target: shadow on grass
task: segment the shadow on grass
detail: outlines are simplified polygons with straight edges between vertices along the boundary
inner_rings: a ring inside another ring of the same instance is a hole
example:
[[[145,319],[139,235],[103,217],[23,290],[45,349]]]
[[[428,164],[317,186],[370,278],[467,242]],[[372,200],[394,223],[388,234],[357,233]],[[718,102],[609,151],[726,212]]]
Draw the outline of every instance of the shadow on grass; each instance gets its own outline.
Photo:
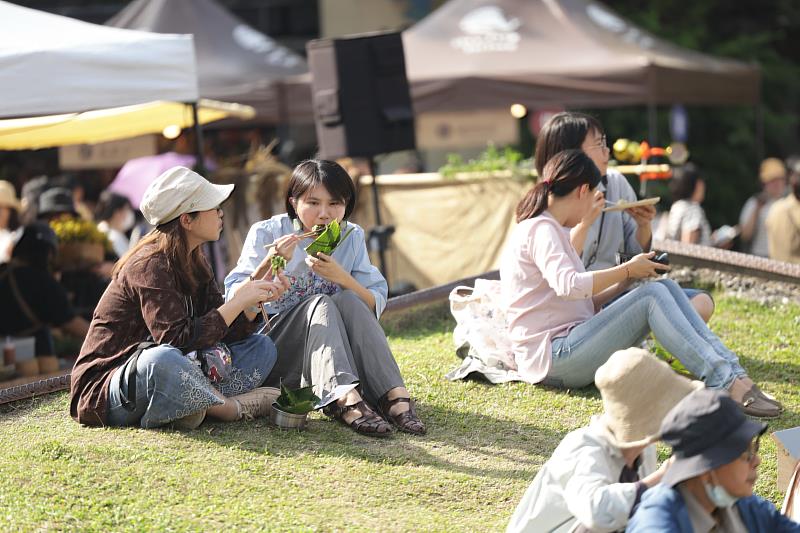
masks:
[[[474,476],[504,479],[532,479],[534,472],[547,458],[563,437],[564,433],[526,423],[496,418],[479,413],[455,410],[435,405],[418,404],[418,410],[428,426],[428,434],[421,437],[397,433],[387,440],[359,435],[335,420],[316,414],[309,420],[307,431],[282,431],[263,419],[243,424],[228,424],[206,423],[195,431],[185,432],[186,436],[200,441],[271,456],[294,457],[310,455],[348,458],[384,465],[434,468]]]
[[[418,306],[402,311],[387,314],[380,319],[387,336],[401,336],[405,339],[415,339],[427,336],[434,333],[452,333],[455,326],[455,321],[449,310],[449,302],[445,301],[441,303]]]

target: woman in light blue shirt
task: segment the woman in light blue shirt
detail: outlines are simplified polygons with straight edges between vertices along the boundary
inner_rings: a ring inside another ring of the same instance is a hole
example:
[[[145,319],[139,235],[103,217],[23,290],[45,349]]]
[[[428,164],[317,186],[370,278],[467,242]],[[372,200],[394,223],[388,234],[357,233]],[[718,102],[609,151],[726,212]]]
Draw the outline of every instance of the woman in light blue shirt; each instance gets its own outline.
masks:
[[[287,187],[286,204],[287,213],[254,224],[249,231],[236,267],[225,279],[226,298],[230,298],[241,284],[251,278],[260,279],[274,274],[271,270],[271,258],[277,254],[286,260],[285,273],[292,285],[281,298],[264,306],[271,317],[269,334],[278,348],[278,360],[266,383],[275,385],[281,380],[288,386],[312,385],[324,412],[360,433],[372,436],[389,436],[392,423],[400,431],[422,435],[427,430],[416,414],[400,373],[378,319],[386,305],[388,285],[378,269],[369,262],[363,228],[347,220],[357,202],[355,188],[349,175],[334,161],[310,160],[300,163],[295,169]],[[340,222],[342,239],[330,256],[322,253],[312,257],[304,251],[314,238],[305,236],[315,225],[327,225],[335,219]],[[250,310],[252,316],[259,310]]]

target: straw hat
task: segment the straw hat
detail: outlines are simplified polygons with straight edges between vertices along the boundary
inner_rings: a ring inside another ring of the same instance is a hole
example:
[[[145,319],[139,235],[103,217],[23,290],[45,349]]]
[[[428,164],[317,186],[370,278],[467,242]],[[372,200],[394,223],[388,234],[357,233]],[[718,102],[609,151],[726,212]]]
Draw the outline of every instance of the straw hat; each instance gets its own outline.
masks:
[[[772,157],[763,160],[760,166],[759,176],[761,183],[767,183],[776,179],[786,178],[787,170],[783,161],[777,158]]]
[[[668,364],[643,349],[638,348],[616,351],[603,366],[596,371],[595,382],[600,391],[605,411],[600,418],[600,423],[605,429],[612,444],[619,448],[629,448],[647,445],[658,439],[660,426],[665,415],[682,399],[691,392],[704,386],[702,382],[689,380],[675,373]]]
[[[228,198],[233,190],[234,185],[214,185],[195,172],[185,167],[177,166],[167,170],[152,182],[145,191],[140,206],[140,210],[149,224],[156,226],[169,222],[186,213],[204,211],[217,207]]]
[[[19,211],[21,210],[21,203],[17,198],[14,186],[9,182],[4,180],[0,180],[0,207],[9,207]]]

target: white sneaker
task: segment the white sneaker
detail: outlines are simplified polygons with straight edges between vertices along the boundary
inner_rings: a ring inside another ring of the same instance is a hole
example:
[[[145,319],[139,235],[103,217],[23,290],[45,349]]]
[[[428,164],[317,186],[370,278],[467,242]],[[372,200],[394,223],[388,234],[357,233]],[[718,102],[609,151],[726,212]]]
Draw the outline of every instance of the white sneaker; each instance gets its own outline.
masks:
[[[239,418],[250,419],[269,416],[272,403],[277,399],[280,394],[279,389],[272,387],[260,387],[248,392],[230,398],[236,401],[239,407]]]

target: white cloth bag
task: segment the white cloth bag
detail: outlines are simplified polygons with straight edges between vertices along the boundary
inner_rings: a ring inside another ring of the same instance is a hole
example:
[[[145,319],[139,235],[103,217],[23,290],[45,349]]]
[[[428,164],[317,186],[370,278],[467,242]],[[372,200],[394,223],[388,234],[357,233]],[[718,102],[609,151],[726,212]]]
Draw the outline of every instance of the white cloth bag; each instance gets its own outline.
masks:
[[[462,379],[474,372],[479,372],[494,384],[510,381],[521,381],[514,358],[511,344],[508,334],[506,316],[502,306],[500,282],[496,280],[476,279],[474,287],[460,286],[453,289],[449,295],[450,309],[457,323],[453,333],[456,353],[465,360],[458,368],[448,373],[446,377],[451,380]]]

